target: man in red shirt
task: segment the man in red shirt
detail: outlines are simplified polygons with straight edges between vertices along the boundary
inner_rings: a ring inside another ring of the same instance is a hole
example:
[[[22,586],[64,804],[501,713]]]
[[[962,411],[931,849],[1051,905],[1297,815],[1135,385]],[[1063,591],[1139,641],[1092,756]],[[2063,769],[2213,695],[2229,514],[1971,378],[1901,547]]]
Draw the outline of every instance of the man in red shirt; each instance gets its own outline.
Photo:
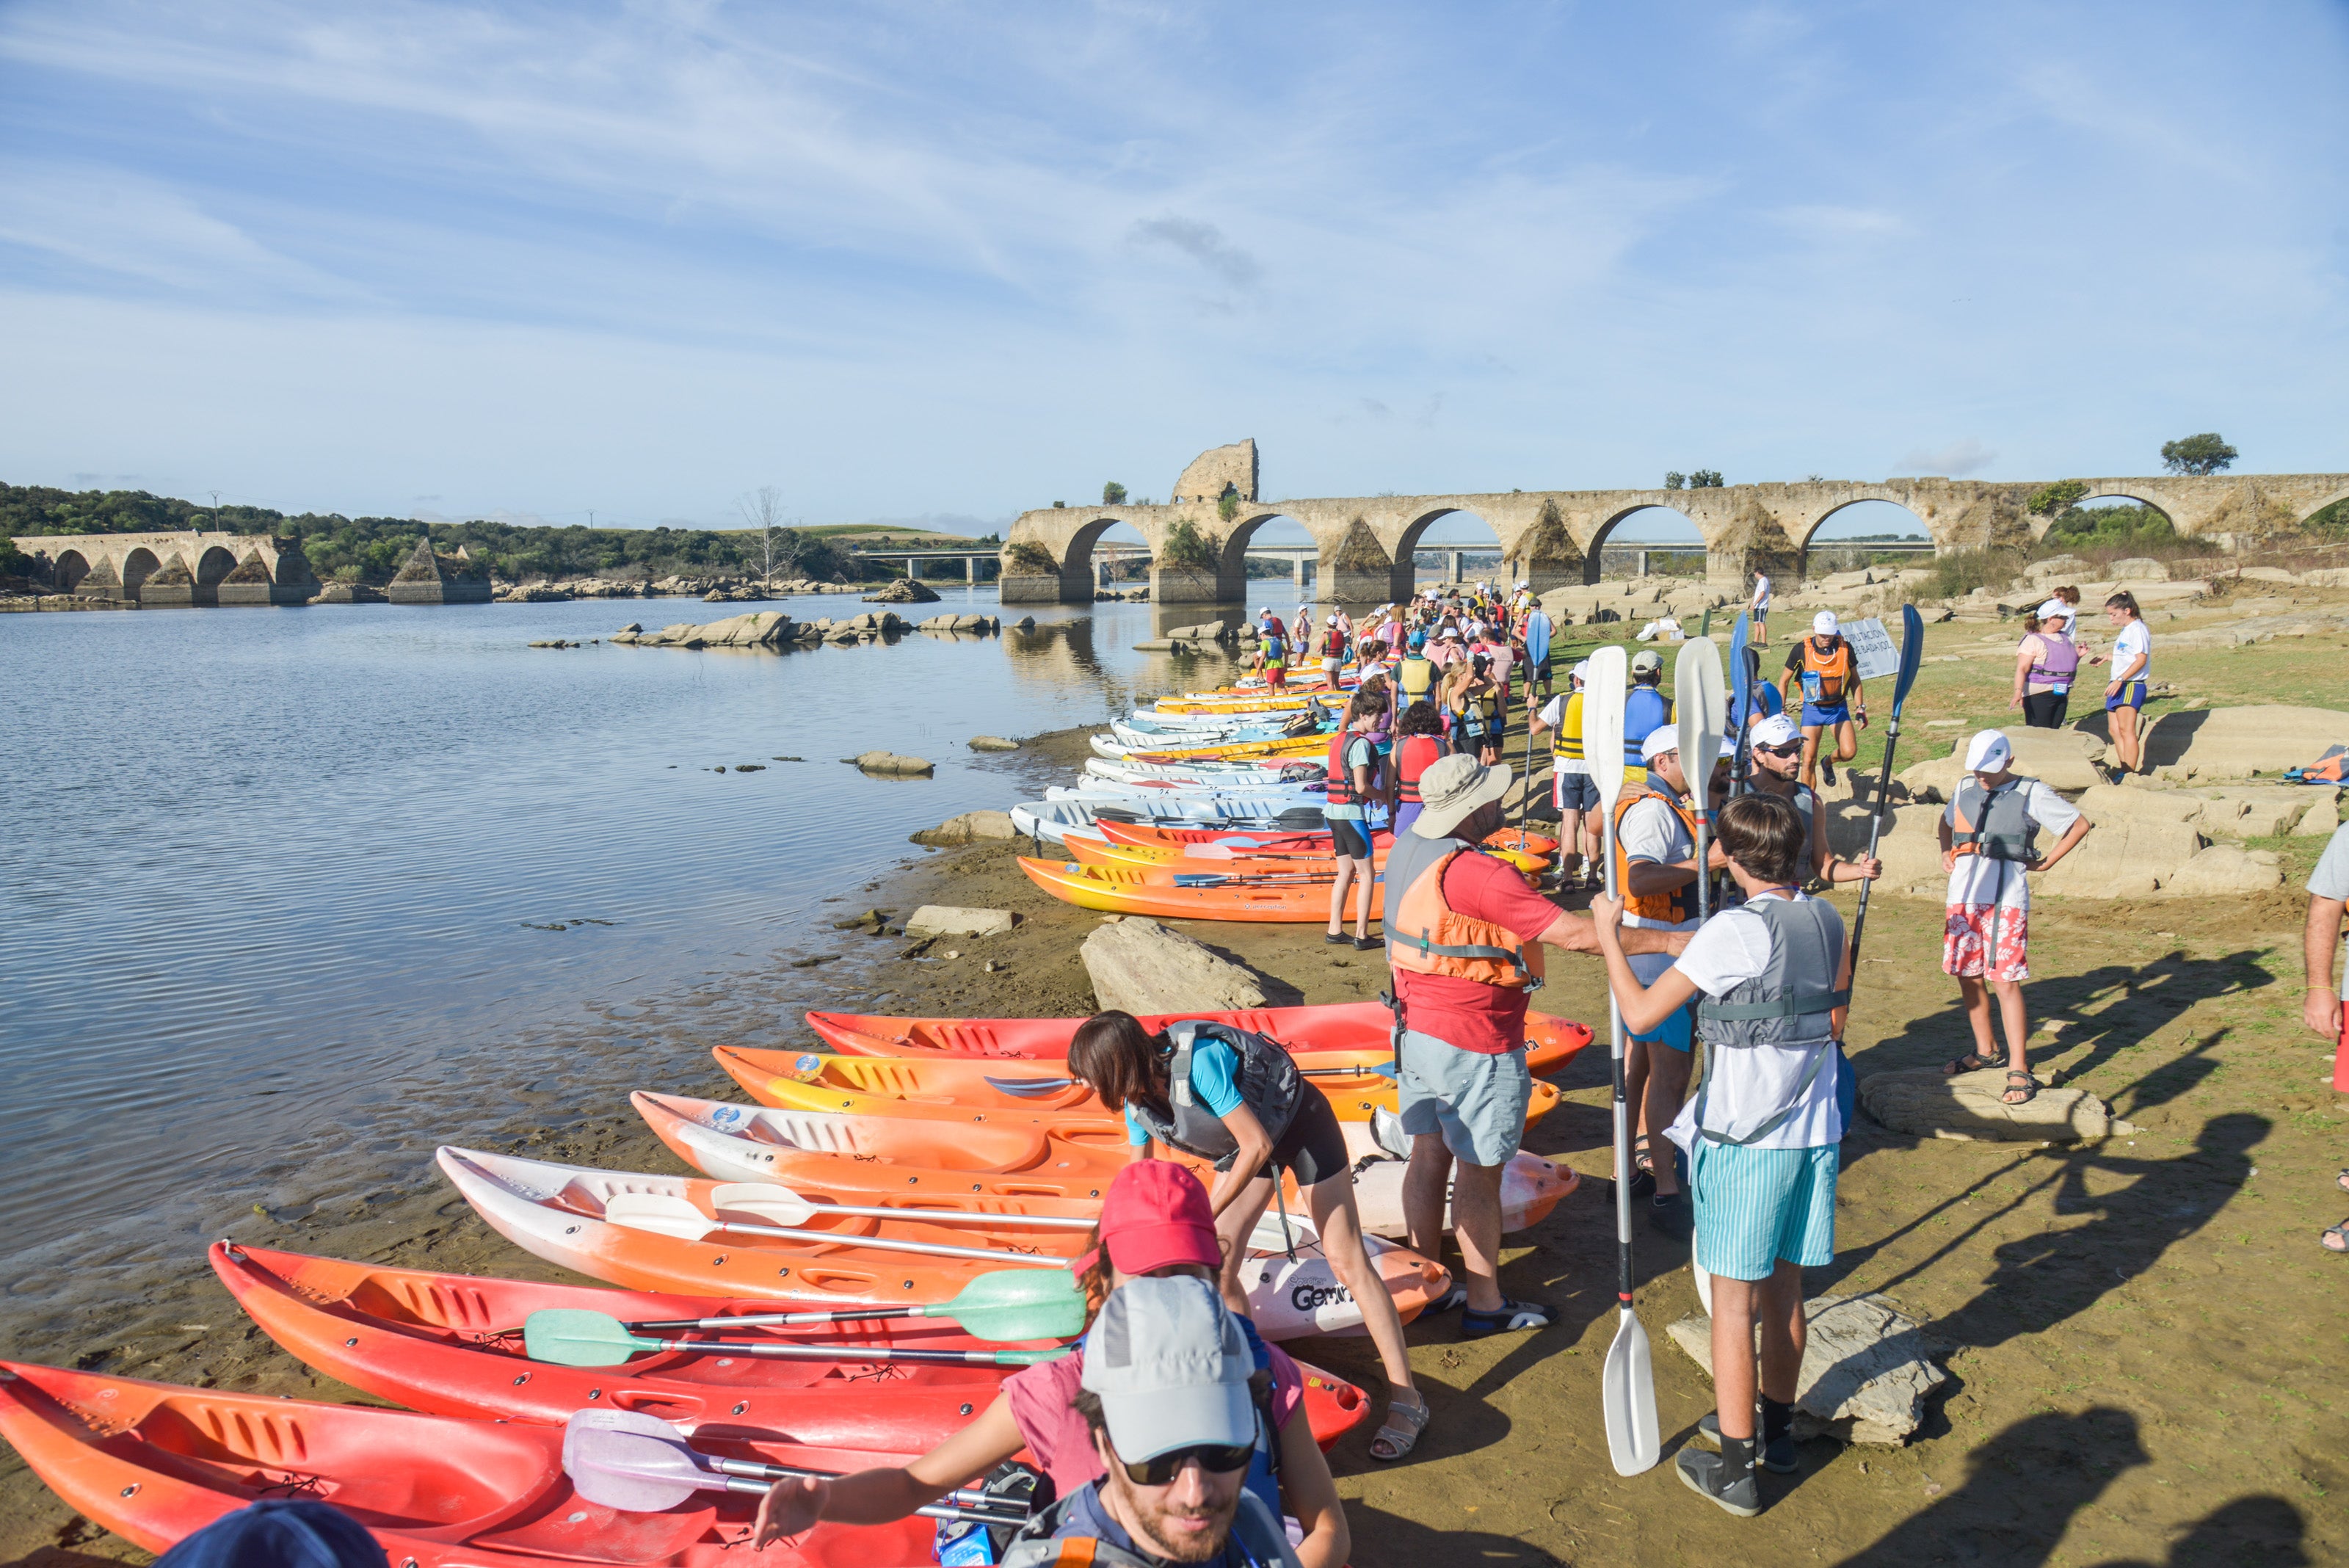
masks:
[[[1413,1137],[1403,1199],[1411,1247],[1432,1258],[1441,1246],[1445,1187],[1449,1179],[1462,1281],[1432,1312],[1462,1306],[1464,1338],[1547,1325],[1550,1308],[1504,1297],[1497,1277],[1502,1172],[1519,1149],[1531,1091],[1524,1028],[1532,984],[1542,973],[1544,945],[1595,955],[1599,950],[1593,923],[1541,898],[1510,864],[1481,852],[1482,839],[1500,829],[1511,770],[1456,754],[1433,763],[1420,778],[1422,811],[1409,831],[1394,839],[1386,867],[1385,932],[1402,1029],[1399,1091],[1402,1127]],[[1646,951],[1677,953],[1688,941],[1683,931],[1624,931]]]

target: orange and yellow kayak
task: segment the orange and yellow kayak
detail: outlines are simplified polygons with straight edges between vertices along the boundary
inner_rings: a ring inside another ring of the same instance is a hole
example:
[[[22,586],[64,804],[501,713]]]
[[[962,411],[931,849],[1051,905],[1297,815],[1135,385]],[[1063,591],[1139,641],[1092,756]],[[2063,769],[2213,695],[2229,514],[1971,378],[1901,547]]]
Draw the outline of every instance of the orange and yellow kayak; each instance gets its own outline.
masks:
[[[1334,854],[1287,852],[1256,855],[1247,848],[1224,849],[1215,846],[1148,846],[1117,843],[1083,835],[1071,835],[1064,843],[1070,857],[1081,865],[1103,866],[1133,865],[1157,866],[1188,873],[1249,875],[1304,875],[1334,879],[1336,866]],[[1529,875],[1538,875],[1550,866],[1547,857],[1502,847],[1486,851]],[[1373,847],[1372,866],[1382,868],[1390,845]]]

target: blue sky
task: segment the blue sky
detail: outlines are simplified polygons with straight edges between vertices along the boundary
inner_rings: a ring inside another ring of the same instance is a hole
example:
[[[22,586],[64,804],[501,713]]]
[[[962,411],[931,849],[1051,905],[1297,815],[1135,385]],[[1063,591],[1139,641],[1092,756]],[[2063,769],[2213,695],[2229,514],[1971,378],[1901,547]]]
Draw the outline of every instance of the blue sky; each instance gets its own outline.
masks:
[[[0,7],[0,479],[224,495],[293,510],[721,524],[744,490],[774,483],[808,523],[934,516],[984,526],[1114,480],[1158,497],[1197,450],[1253,434],[1272,496],[1621,486],[1704,465],[1737,480],[1936,472],[2013,479],[2149,472],[2163,439],[2215,428],[2259,471],[2349,470],[2349,6],[1472,5],[1468,6],[295,5],[15,3]]]

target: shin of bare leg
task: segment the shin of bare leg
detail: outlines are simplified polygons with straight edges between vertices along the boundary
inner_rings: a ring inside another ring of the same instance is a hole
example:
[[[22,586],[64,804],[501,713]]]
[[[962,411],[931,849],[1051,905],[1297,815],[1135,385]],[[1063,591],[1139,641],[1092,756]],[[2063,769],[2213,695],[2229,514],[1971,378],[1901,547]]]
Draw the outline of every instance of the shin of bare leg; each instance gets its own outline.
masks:
[[[1806,1324],[1803,1311],[1802,1272],[1800,1265],[1780,1259],[1768,1281],[1748,1288],[1761,1297],[1755,1308],[1761,1321],[1760,1389],[1763,1395],[1778,1403],[1793,1404],[1798,1388],[1800,1367],[1806,1342]]]
[[[1247,1255],[1247,1241],[1272,1199],[1272,1181],[1260,1178],[1252,1181],[1216,1220],[1216,1231],[1225,1255],[1218,1285],[1226,1305],[1239,1315],[1251,1316],[1253,1310],[1239,1277]]]
[[[1754,1334],[1755,1302],[1762,1282],[1736,1281],[1715,1275],[1712,1286],[1712,1345],[1717,1415],[1723,1438],[1751,1439],[1754,1435],[1756,1399],[1756,1367]]]
[[[1960,982],[1963,1005],[1975,1042],[1974,1054],[1994,1060],[1999,1054],[1994,1034],[1990,996],[1983,981],[1975,978],[1961,978]]]
[[[2011,1069],[2020,1071],[2027,1069],[2027,1050],[2028,1030],[2024,998],[2020,981],[1998,981],[1994,984],[2007,1044],[2006,1059]]]
[[[1455,1239],[1459,1244],[1470,1309],[1481,1312],[1497,1312],[1503,1302],[1497,1274],[1502,1215],[1500,1191],[1504,1166],[1476,1166],[1461,1159],[1454,1166],[1453,1204]]]
[[[1691,1073],[1691,1055],[1653,1041],[1648,1044],[1651,1065],[1645,1086],[1641,1117],[1643,1129],[1658,1129],[1671,1126],[1679,1114]],[[1677,1194],[1679,1183],[1671,1145],[1651,1132],[1650,1150],[1658,1195]]]
[[[1413,1251],[1433,1260],[1441,1256],[1446,1189],[1452,1175],[1453,1158],[1438,1134],[1415,1135],[1402,1188],[1408,1246]]]
[[[1399,1313],[1367,1251],[1350,1175],[1343,1174],[1306,1189],[1308,1206],[1333,1271],[1361,1309],[1366,1331],[1376,1347],[1391,1386],[1404,1390],[1414,1387]]]

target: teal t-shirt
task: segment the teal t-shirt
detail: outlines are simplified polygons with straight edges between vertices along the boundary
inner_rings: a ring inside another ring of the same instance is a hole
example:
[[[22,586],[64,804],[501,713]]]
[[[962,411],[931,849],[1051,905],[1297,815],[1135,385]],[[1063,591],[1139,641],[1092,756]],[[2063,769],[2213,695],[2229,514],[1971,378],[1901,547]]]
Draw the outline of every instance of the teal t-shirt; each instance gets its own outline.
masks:
[[[1225,1116],[1243,1104],[1237,1082],[1240,1064],[1237,1053],[1226,1043],[1208,1036],[1196,1039],[1192,1054],[1190,1080],[1195,1099],[1217,1117]],[[1129,1106],[1124,1114],[1131,1146],[1141,1147],[1152,1138]]]

